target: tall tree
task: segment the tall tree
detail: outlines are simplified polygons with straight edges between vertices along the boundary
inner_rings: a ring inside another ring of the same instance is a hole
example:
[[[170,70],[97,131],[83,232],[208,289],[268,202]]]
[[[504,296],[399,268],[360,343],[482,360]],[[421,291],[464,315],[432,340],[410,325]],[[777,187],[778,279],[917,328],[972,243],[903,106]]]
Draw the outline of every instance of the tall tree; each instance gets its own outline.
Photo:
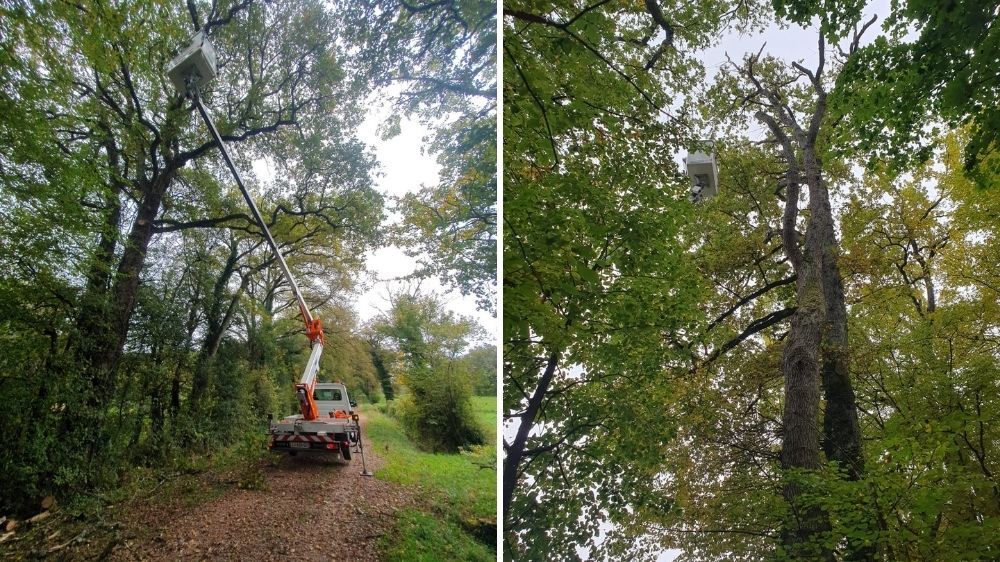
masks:
[[[688,353],[662,344],[683,334],[702,287],[692,280],[679,231],[689,213],[686,181],[669,165],[676,150],[694,141],[685,119],[683,85],[699,82],[702,70],[687,50],[709,45],[722,22],[746,21],[748,5],[598,2],[585,6],[570,2],[504,4],[504,211],[504,415],[505,423],[503,495],[507,550],[515,556],[560,559],[577,557],[577,548],[593,547],[604,522],[626,525],[646,486],[658,451],[639,444],[665,442],[677,428],[656,404],[670,390],[659,378],[663,366],[681,363]]]
[[[784,188],[784,210],[780,230],[782,245],[796,278],[797,306],[783,350],[782,369],[785,380],[785,404],[783,418],[782,466],[786,469],[818,470],[823,461],[820,455],[821,441],[827,460],[838,462],[852,479],[859,479],[863,470],[860,433],[848,360],[847,318],[843,284],[838,264],[839,250],[828,188],[819,147],[827,106],[825,85],[826,38],[820,34],[817,66],[811,70],[792,62],[792,73],[783,72],[775,61],[761,61],[757,55],[748,57],[738,71],[748,83],[748,93],[742,98],[757,107],[754,117],[764,125],[781,150],[786,166],[785,174],[780,186]],[[798,550],[804,548],[815,548],[820,535],[829,528],[819,506],[802,504],[800,484],[789,482],[784,493],[791,504],[793,520],[785,540],[786,549],[797,556],[817,556],[820,551]],[[792,109],[788,86],[800,78],[807,79],[812,91],[805,122],[800,124],[796,111]],[[808,188],[809,213],[804,240],[800,245],[797,223],[801,184]],[[822,434],[817,429],[820,415],[820,385],[825,399]]]

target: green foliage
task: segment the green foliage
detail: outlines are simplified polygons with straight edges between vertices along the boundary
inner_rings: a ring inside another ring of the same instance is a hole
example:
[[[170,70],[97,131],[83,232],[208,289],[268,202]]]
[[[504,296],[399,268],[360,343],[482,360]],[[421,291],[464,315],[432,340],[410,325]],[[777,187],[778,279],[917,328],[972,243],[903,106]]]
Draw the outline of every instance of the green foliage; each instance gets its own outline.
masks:
[[[820,28],[824,34],[832,40],[840,39],[848,35],[849,31],[857,24],[863,10],[867,3],[863,0],[771,0],[777,16],[805,27],[813,23],[814,19],[819,19]]]
[[[480,396],[497,397],[497,350],[495,345],[486,345],[472,349],[459,359],[463,364],[463,369],[467,370],[471,375],[473,383],[473,391],[475,395]]]
[[[491,111],[482,111],[473,118],[457,120],[439,133],[439,140],[433,147],[441,151],[438,161],[442,168],[442,182],[436,187],[426,187],[414,194],[408,194],[400,200],[399,209],[405,217],[398,240],[412,248],[407,252],[413,256],[431,255],[431,261],[424,260],[421,275],[438,274],[443,280],[467,295],[476,295],[478,307],[495,313],[496,245],[497,152],[496,147],[496,106]]]
[[[481,444],[484,440],[482,427],[477,423],[470,404],[471,388],[464,373],[459,373],[449,370],[432,377],[409,377],[407,385],[408,393],[397,399],[395,413],[409,433],[430,450],[456,452],[462,446]]]
[[[394,399],[396,393],[391,372],[389,371],[390,357],[390,352],[382,347],[381,342],[376,338],[370,336],[367,341],[372,364],[377,374],[384,398],[390,401]]]
[[[997,517],[996,384],[997,194],[977,189],[961,170],[995,184],[994,161],[961,157],[990,147],[989,100],[995,84],[993,6],[949,6],[921,1],[894,3],[884,38],[843,58],[831,54],[859,19],[861,2],[775,1],[779,19],[820,25],[828,41],[824,87],[845,66],[829,99],[837,111],[819,124],[818,155],[834,207],[847,304],[851,374],[864,443],[865,475],[857,481],[832,461],[810,471],[781,471],[783,387],[782,362],[796,286],[781,241],[787,167],[775,143],[753,132],[755,84],[724,68],[698,101],[699,118],[688,122],[684,94],[704,79],[696,59],[714,34],[703,26],[677,28],[677,45],[696,35],[689,49],[656,51],[662,27],[642,3],[509,3],[505,4],[504,77],[504,410],[508,419],[504,487],[513,489],[506,522],[506,549],[514,559],[576,559],[584,548],[592,559],[654,559],[661,548],[679,548],[692,560],[819,559],[829,552],[837,559],[918,560],[995,558]],[[684,201],[687,181],[674,175],[671,161],[705,131],[713,131],[720,172],[720,196],[692,207]],[[763,85],[779,90],[780,117],[798,119],[817,108],[816,89],[805,73],[765,54],[753,63]],[[689,9],[700,10],[699,22],[721,22],[719,2],[658,4],[669,24]],[[781,534],[817,512],[823,522],[806,542]],[[887,154],[896,166],[874,165],[866,177],[854,171],[873,155]],[[943,117],[947,124],[970,124],[936,139],[929,126]],[[913,44],[900,43],[904,25],[912,22],[923,35]],[[810,218],[801,212],[795,225],[801,233]],[[748,13],[748,24],[772,14]],[[670,101],[671,118],[658,113]]]
[[[458,526],[452,523],[443,523],[434,516],[410,509],[399,512],[395,530],[398,538],[384,540],[390,547],[386,548],[385,560],[403,562],[415,561],[426,562],[444,562],[454,560],[489,562],[496,559],[496,552],[481,543],[476,542]]]
[[[383,400],[384,392],[380,373],[372,355],[370,343],[355,330],[356,318],[352,311],[327,308],[328,313],[324,318],[324,322],[328,322],[336,329],[328,331],[326,338],[326,347],[331,353],[324,353],[319,378],[321,382],[341,382],[346,385],[351,398],[360,402],[366,399],[372,404]],[[349,330],[342,329],[343,326],[351,326]]]
[[[395,413],[410,433],[421,443],[432,450],[457,452],[460,447],[484,443],[483,429],[476,423],[471,406],[472,384],[470,371],[459,355],[474,334],[474,324],[467,318],[457,318],[451,313],[443,310],[440,303],[433,298],[414,295],[398,295],[389,313],[377,321],[376,329],[395,343],[403,367],[400,382],[406,387],[407,394],[396,400]]]
[[[1000,115],[995,103],[999,74],[995,62],[1000,56],[1000,34],[995,23],[998,16],[993,5],[973,0],[947,4],[923,0],[908,0],[894,5],[883,25],[884,33],[850,59],[839,77],[832,98],[835,108],[845,119],[844,126],[856,136],[851,145],[874,166],[885,165],[888,160],[898,171],[930,158],[932,142],[944,124],[953,127],[971,123],[972,134],[965,148],[964,170],[975,175],[983,187],[991,184],[982,174],[995,178],[1000,169],[996,155]],[[912,29],[918,34],[915,40],[903,38]]]
[[[5,432],[0,461],[7,477],[0,487],[0,513],[34,509],[39,498],[52,493],[67,498],[113,488],[136,466],[179,466],[186,458],[223,452],[262,432],[266,412],[289,413],[295,408],[291,388],[301,372],[307,344],[289,294],[244,207],[194,111],[170,86],[162,69],[194,28],[184,5],[151,0],[111,6],[100,3],[5,5],[0,9],[0,109],[0,286],[0,428]],[[343,68],[357,63],[337,40],[339,20],[320,2],[254,2],[220,5],[197,2],[197,25],[207,26],[219,57],[221,73],[203,95],[242,169],[266,155],[279,180],[250,186],[309,302],[331,302],[316,311],[326,322],[330,343],[341,351],[327,356],[323,375],[344,380],[354,394],[379,399],[379,382],[364,342],[356,335],[356,320],[330,297],[352,291],[366,251],[381,240],[382,198],[372,187],[373,160],[355,136],[365,84],[349,78]]]
[[[496,464],[495,443],[466,450],[462,455],[428,453],[422,450],[406,437],[404,430],[398,422],[380,413],[382,405],[378,409],[365,408],[366,422],[364,430],[387,463],[376,473],[377,477],[409,486],[419,486],[431,511],[404,510],[397,521],[396,533],[383,541],[387,559],[462,560],[490,560],[495,558],[496,498]],[[477,396],[474,403],[480,418],[496,419],[496,400]]]
[[[688,181],[673,164],[675,153],[699,140],[689,126],[691,85],[704,82],[705,71],[691,50],[708,46],[725,25],[751,26],[758,15],[754,9],[723,2],[609,2],[583,6],[573,2],[507,2],[504,7],[504,312],[503,325],[504,399],[508,452],[504,468],[506,549],[514,558],[572,559],[610,527],[602,547],[592,551],[591,557],[632,558],[648,552],[649,545],[632,540],[640,533],[632,509],[651,500],[650,482],[656,479],[667,443],[678,433],[677,418],[663,407],[676,396],[674,368],[683,373],[689,351],[685,349],[704,289],[685,250],[694,243],[684,227],[693,220],[694,208],[688,201]],[[649,12],[652,3],[663,13]]]
[[[495,447],[476,447],[461,455],[432,453],[423,450],[415,443],[408,439],[401,425],[395,420],[368,406],[365,410],[367,421],[363,428],[386,463],[375,475],[380,478],[406,485],[419,486],[427,492],[428,499],[441,505],[440,512],[453,514],[458,520],[469,519],[487,519],[495,521],[496,507],[496,460]],[[485,416],[495,420],[495,401],[493,411],[489,412],[489,403],[482,397],[476,400]]]

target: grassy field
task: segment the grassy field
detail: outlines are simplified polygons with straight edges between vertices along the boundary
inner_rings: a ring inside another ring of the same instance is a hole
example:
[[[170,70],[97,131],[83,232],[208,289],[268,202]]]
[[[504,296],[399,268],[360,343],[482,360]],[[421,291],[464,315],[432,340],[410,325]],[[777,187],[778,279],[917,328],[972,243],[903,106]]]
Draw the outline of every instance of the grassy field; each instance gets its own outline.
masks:
[[[364,428],[378,454],[386,458],[386,465],[376,473],[377,477],[419,489],[428,510],[405,510],[399,515],[396,535],[388,539],[385,545],[388,560],[417,560],[422,561],[451,560],[496,560],[495,534],[496,528],[496,480],[495,429],[496,397],[473,397],[473,405],[477,418],[486,431],[489,444],[461,454],[437,454],[421,451],[407,438],[398,422],[370,406],[363,407],[367,422]]]
[[[478,421],[487,430],[487,436],[491,445],[495,446],[496,442],[497,406],[497,399],[493,396],[474,396],[472,399],[472,405]]]

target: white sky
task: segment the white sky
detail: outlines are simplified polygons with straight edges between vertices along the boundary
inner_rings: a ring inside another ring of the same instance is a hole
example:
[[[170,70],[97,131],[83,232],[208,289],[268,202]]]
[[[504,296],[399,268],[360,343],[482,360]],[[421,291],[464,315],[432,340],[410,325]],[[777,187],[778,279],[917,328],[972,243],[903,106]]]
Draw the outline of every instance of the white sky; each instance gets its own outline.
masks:
[[[431,132],[416,120],[404,119],[401,125],[401,134],[388,140],[380,139],[377,128],[389,113],[389,109],[375,100],[385,98],[383,94],[372,95],[369,113],[359,132],[360,139],[370,146],[379,161],[382,173],[376,180],[376,186],[386,197],[387,210],[391,210],[394,204],[391,198],[418,191],[422,186],[437,185],[439,169],[435,155],[423,153],[424,138]],[[365,283],[355,308],[363,322],[389,309],[389,293],[403,288],[416,286],[415,282],[398,280],[416,270],[416,259],[408,257],[399,246],[390,246],[366,253],[366,265],[371,275]],[[419,287],[422,293],[436,292],[450,311],[475,319],[485,331],[485,342],[495,343],[499,334],[498,319],[476,308],[474,298],[446,289],[436,277],[421,281]],[[398,213],[389,212],[385,226],[402,220]]]

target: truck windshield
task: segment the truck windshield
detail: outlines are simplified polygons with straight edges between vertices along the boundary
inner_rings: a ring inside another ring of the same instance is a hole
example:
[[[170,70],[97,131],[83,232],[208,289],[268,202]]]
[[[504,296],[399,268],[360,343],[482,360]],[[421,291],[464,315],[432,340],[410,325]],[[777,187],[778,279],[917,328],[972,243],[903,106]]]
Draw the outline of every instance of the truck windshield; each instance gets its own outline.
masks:
[[[313,399],[317,401],[338,401],[342,400],[342,392],[338,389],[315,389]]]

